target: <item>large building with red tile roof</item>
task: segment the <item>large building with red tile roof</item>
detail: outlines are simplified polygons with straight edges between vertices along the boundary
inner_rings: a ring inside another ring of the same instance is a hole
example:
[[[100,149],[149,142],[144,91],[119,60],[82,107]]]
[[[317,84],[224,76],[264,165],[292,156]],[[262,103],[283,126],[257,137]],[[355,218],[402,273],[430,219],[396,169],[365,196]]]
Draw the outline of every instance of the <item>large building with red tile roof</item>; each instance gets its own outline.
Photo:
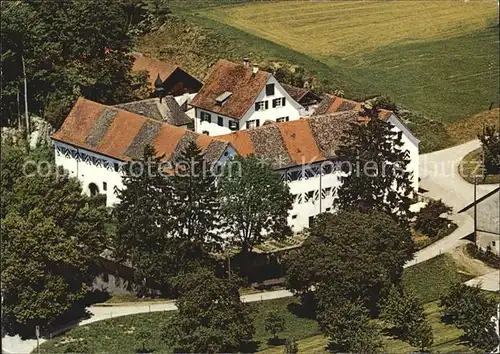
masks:
[[[256,66],[250,67],[247,62],[239,64],[224,60],[220,60],[214,64],[205,80],[202,88],[190,103],[195,109],[195,131],[213,136],[221,135],[240,130],[254,128],[263,125],[266,121],[277,122],[292,121],[300,118],[303,107],[293,99],[272,74],[258,69]]]
[[[116,106],[111,107],[81,98],[76,103],[60,129],[53,136],[57,164],[62,166],[81,181],[86,192],[106,194],[108,206],[118,201],[114,192],[114,188],[123,188],[121,167],[128,161],[140,158],[146,145],[151,144],[165,161],[173,161],[191,140],[196,142],[202,150],[207,163],[220,165],[236,154],[244,156],[254,155],[269,164],[289,186],[295,202],[287,220],[295,232],[309,226],[312,218],[320,213],[332,211],[336,191],[340,186],[342,172],[333,165],[340,159],[336,154],[342,136],[350,124],[364,120],[357,110],[344,110],[287,122],[274,122],[251,129],[246,129],[214,137],[200,134],[125,110]],[[381,112],[381,118],[391,123],[402,139],[411,159],[409,169],[413,172],[414,188],[418,189],[418,141],[402,122],[391,112]]]
[[[120,168],[127,162],[141,157],[145,146],[149,144],[153,145],[159,156],[164,156],[165,162],[172,161],[191,141],[195,141],[202,149],[206,159],[209,164],[215,163],[234,152],[227,142],[215,139],[154,119],[143,116],[126,110],[97,103],[83,98],[79,98],[61,127],[52,137],[55,149],[55,156],[56,164],[64,167],[72,177],[77,177],[82,183],[84,191],[88,193],[97,193],[107,195],[107,205],[111,206],[117,202],[114,189],[123,187]]]
[[[154,93],[157,85],[161,85],[164,95],[180,96],[186,93],[195,93],[199,91],[202,86],[202,82],[185,71],[179,66],[170,64],[142,54],[135,52],[132,53],[133,61],[132,71],[136,73],[141,71],[148,73],[148,80],[151,86],[151,92]]]

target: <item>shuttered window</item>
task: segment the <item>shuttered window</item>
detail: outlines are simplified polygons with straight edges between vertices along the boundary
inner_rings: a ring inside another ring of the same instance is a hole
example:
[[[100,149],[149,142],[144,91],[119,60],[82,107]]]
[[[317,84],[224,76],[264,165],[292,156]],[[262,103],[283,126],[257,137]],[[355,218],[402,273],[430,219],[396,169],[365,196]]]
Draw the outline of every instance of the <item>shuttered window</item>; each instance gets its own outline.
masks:
[[[257,118],[257,120],[251,120],[246,122],[246,125],[247,129],[255,128],[260,126],[260,122]]]
[[[218,116],[218,125],[220,126],[224,126],[223,119],[223,117]]]
[[[266,110],[268,109],[268,101],[260,101],[255,103],[255,111]]]
[[[283,96],[283,98],[279,98],[273,99],[272,106],[274,108],[281,107],[285,106],[286,102],[286,100]]]
[[[206,112],[201,112],[200,114],[200,118],[201,122],[206,121],[210,123],[211,123],[211,114],[210,114]]]

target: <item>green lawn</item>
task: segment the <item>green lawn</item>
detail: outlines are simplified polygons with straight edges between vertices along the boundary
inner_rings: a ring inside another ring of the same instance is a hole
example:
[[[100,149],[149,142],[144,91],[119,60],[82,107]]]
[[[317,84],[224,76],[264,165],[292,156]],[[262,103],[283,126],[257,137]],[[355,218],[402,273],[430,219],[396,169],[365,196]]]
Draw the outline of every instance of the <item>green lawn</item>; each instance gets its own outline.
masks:
[[[425,303],[431,302],[437,300],[453,283],[460,282],[464,282],[474,277],[462,272],[458,269],[450,255],[444,254],[429,260],[405,269],[403,277],[403,283],[406,288],[411,290]]]
[[[441,322],[441,314],[437,302],[433,302],[425,305],[425,312],[433,330],[434,339],[434,343],[430,349],[433,352],[447,353],[456,352],[464,352],[471,350],[463,343],[460,338],[463,332],[452,325],[445,324]],[[324,352],[328,341],[323,335],[317,335],[298,341],[299,353],[315,353]],[[417,349],[398,339],[388,336],[384,336],[385,351],[389,353],[408,353],[417,351]],[[268,354],[274,353],[278,354],[283,352],[283,348],[274,347],[263,351]]]
[[[42,353],[86,352],[95,353],[134,353],[143,346],[136,337],[137,333],[148,329],[151,333],[151,339],[148,343],[147,348],[156,352],[167,352],[171,350],[161,341],[162,329],[171,316],[171,312],[155,312],[143,314],[119,317],[94,323],[89,325],[75,328],[56,338],[42,344],[41,349]],[[256,347],[251,346],[250,350],[263,350],[269,347],[267,341],[269,336],[264,329],[264,319],[269,310],[278,310],[285,317],[287,330],[280,334],[280,338],[287,338],[292,337],[300,339],[320,334],[317,324],[314,320],[302,317],[294,313],[297,306],[298,300],[294,298],[281,299],[248,304],[253,309],[256,332],[254,339]],[[85,343],[78,347],[74,343]]]
[[[477,184],[500,184],[500,174],[492,175],[486,175],[484,179],[483,176],[484,170],[482,166],[482,148],[480,148],[471,152],[464,157],[459,166],[459,173],[466,181],[470,183],[474,183],[474,178],[477,177]]]

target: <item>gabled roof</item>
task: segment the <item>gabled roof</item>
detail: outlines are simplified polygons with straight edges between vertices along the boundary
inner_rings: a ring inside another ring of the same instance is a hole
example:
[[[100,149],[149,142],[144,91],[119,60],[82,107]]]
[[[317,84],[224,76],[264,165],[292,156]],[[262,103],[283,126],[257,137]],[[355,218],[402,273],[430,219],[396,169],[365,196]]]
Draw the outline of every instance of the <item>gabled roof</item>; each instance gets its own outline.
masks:
[[[313,115],[319,115],[337,112],[347,111],[351,110],[362,111],[362,103],[350,100],[336,96],[332,95],[326,94],[316,109]],[[394,113],[389,110],[383,109],[379,109],[379,118],[385,121]]]
[[[164,81],[176,70],[179,68],[178,66],[169,64],[165,62],[144,55],[140,53],[135,52],[131,55],[134,59],[132,70],[134,72],[144,71],[148,72],[149,76],[149,81],[154,88],[155,82],[159,74],[161,80]]]
[[[350,123],[359,121],[359,114],[355,111],[342,112],[312,117],[289,122],[268,124],[257,128],[244,130],[217,137],[218,139],[230,142],[239,154],[245,156],[253,154],[269,162],[274,169],[280,169],[334,158],[336,149],[338,148],[343,131],[349,127]]]
[[[302,104],[304,103],[303,101],[308,95],[315,100],[318,101],[320,100],[319,96],[315,94],[311,91],[307,89],[294,86],[282,83],[279,83],[293,99],[297,102]]]
[[[245,114],[253,105],[258,95],[264,88],[271,74],[261,70],[254,74],[252,68],[246,67],[242,64],[238,64],[225,60],[219,60],[212,68],[206,79],[202,88],[190,104],[195,107],[237,119],[242,119]],[[226,99],[222,105],[217,103],[216,99],[226,92],[231,92],[230,97]]]
[[[145,145],[152,144],[155,148],[159,156],[165,155],[165,161],[176,157],[183,149],[189,141],[196,141],[203,151],[205,157],[209,163],[217,161],[229,144],[201,134],[197,134],[182,128],[171,125],[121,109],[100,104],[83,98],[79,98],[61,127],[56,133],[52,135],[52,139],[59,141],[100,154],[124,161],[141,158]]]
[[[165,122],[172,125],[179,126],[187,125],[192,123],[192,119],[182,110],[173,96],[167,96],[162,98],[162,102],[157,98],[155,98],[115,105],[114,107],[138,114],[146,117]]]

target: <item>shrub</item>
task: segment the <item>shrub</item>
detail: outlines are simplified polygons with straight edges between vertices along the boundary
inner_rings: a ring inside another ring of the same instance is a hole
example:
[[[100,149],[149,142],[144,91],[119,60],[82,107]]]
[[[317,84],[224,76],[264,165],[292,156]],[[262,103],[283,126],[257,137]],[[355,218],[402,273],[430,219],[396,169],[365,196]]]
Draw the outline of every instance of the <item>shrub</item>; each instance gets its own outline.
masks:
[[[273,336],[273,339],[277,339],[277,337],[278,333],[283,332],[285,329],[285,320],[281,314],[279,312],[275,311],[269,311],[265,319],[265,330]]]
[[[474,258],[482,261],[493,268],[500,269],[500,257],[492,252],[490,245],[484,250],[474,244],[470,243],[466,245],[466,250],[469,255]]]
[[[489,174],[500,174],[500,132],[497,126],[493,125],[490,126],[486,125],[483,129],[482,133],[478,135],[479,140],[481,141],[484,154],[484,170],[485,176]]]
[[[455,324],[458,328],[463,330],[470,343],[475,347],[482,350],[490,350],[496,345],[498,345],[498,338],[495,332],[494,323],[490,320],[496,313],[496,305],[495,301],[490,299],[483,293],[479,287],[471,287],[459,283],[451,286],[448,292],[441,297],[440,304],[444,315],[447,319]]]
[[[432,238],[438,238],[444,236],[450,228],[451,221],[448,218],[440,216],[443,214],[450,215],[453,209],[440,200],[431,200],[417,215],[414,225],[414,229]]]

